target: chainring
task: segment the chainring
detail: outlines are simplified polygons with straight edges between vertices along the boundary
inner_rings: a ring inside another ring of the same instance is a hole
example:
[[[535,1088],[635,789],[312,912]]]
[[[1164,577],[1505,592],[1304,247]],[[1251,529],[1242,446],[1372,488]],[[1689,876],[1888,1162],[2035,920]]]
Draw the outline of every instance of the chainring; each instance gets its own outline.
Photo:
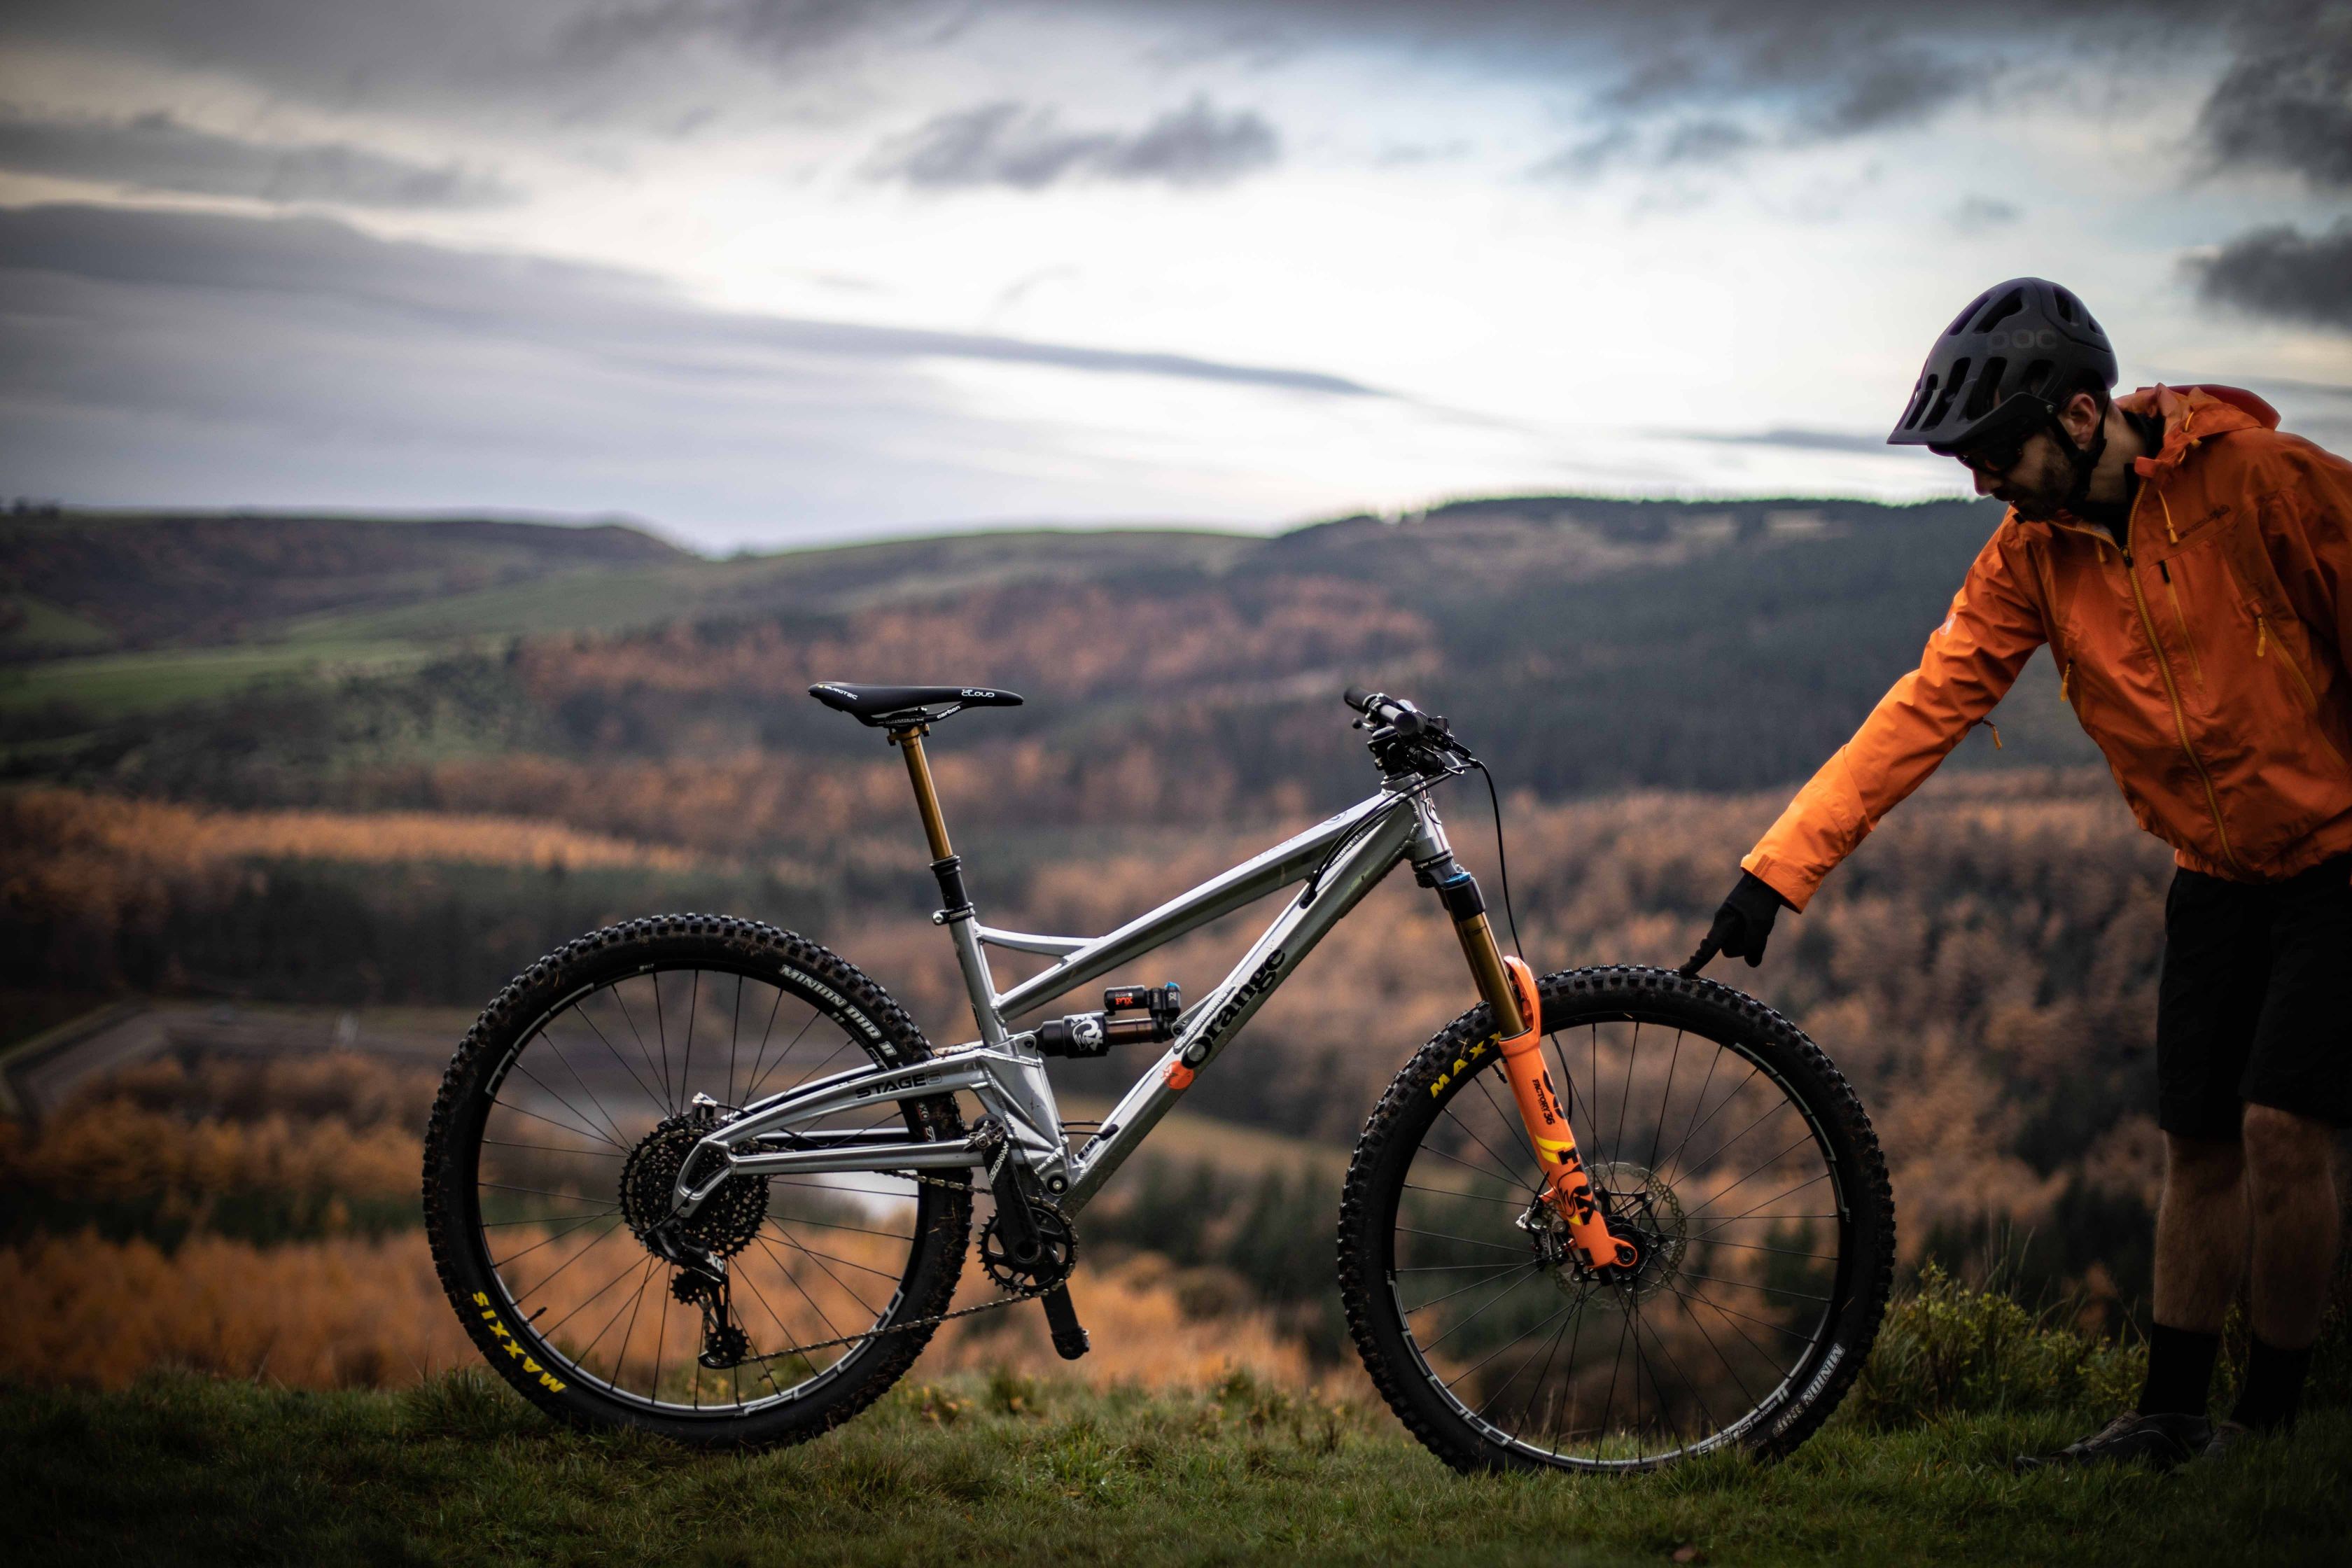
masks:
[[[1041,1255],[1034,1262],[1024,1265],[1013,1258],[1003,1240],[998,1218],[992,1218],[982,1232],[979,1250],[982,1266],[993,1284],[1005,1292],[1032,1292],[1052,1289],[1066,1279],[1075,1265],[1076,1247],[1075,1233],[1063,1211],[1048,1204],[1033,1201],[1029,1209],[1042,1244]]]
[[[730,1176],[688,1217],[674,1218],[676,1183],[688,1157],[709,1131],[708,1124],[688,1114],[663,1121],[630,1152],[621,1173],[619,1197],[623,1217],[642,1242],[658,1226],[668,1226],[668,1235],[713,1258],[730,1258],[750,1245],[768,1214],[769,1190],[765,1178],[745,1174]]]

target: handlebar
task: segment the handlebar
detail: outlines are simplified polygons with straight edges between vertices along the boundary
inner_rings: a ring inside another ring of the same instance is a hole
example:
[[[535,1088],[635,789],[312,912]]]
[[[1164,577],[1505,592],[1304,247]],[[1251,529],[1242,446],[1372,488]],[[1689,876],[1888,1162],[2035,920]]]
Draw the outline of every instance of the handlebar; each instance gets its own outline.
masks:
[[[1452,736],[1444,717],[1423,711],[1408,700],[1350,686],[1343,692],[1343,701],[1362,716],[1359,725],[1376,731],[1371,742],[1375,757],[1386,771],[1418,771],[1433,776],[1450,771],[1448,758],[1470,761],[1468,750]]]

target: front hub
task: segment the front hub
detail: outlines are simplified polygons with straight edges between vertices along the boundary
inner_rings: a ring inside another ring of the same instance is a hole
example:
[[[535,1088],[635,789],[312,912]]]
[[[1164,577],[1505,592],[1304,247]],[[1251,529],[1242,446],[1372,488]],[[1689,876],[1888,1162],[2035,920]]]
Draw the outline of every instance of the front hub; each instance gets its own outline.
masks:
[[[1675,1283],[1687,1246],[1688,1224],[1671,1186],[1647,1168],[1626,1161],[1588,1167],[1588,1174],[1612,1236],[1634,1247],[1635,1260],[1631,1266],[1590,1267],[1577,1249],[1565,1219],[1539,1197],[1517,1221],[1528,1235],[1538,1259],[1565,1293],[1580,1296],[1605,1284],[1633,1300],[1643,1300]]]

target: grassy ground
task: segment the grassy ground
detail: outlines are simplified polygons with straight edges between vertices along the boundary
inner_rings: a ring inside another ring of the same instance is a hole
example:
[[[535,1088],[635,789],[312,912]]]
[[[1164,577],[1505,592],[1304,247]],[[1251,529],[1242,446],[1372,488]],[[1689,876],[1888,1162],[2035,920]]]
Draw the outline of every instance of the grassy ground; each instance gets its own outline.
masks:
[[[0,1500],[30,1562],[488,1563],[874,1563],[912,1561],[1202,1563],[1302,1558],[1328,1562],[1516,1563],[2151,1561],[2336,1563],[2352,1531],[2352,1413],[2312,1416],[2297,1439],[2171,1475],[2010,1476],[2008,1456],[2078,1436],[2079,1418],[1973,1419],[1883,1436],[1842,1424],[1775,1468],[1720,1457],[1653,1478],[1461,1478],[1437,1465],[1385,1418],[1234,1384],[1196,1396],[1095,1394],[997,1381],[903,1388],[846,1429],[802,1447],[750,1456],[694,1454],[654,1440],[560,1431],[477,1372],[398,1394],[310,1394],[189,1377],[157,1378],[120,1395],[0,1389]]]

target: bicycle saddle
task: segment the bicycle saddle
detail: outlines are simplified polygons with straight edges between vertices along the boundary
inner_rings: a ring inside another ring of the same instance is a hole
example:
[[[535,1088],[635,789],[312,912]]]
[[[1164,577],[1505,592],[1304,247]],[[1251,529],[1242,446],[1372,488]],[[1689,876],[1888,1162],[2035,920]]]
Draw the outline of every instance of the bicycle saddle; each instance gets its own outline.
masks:
[[[875,728],[939,721],[966,708],[1020,706],[1024,700],[1016,693],[984,688],[940,686],[863,685],[825,681],[810,687],[810,695],[829,708],[845,712]]]

